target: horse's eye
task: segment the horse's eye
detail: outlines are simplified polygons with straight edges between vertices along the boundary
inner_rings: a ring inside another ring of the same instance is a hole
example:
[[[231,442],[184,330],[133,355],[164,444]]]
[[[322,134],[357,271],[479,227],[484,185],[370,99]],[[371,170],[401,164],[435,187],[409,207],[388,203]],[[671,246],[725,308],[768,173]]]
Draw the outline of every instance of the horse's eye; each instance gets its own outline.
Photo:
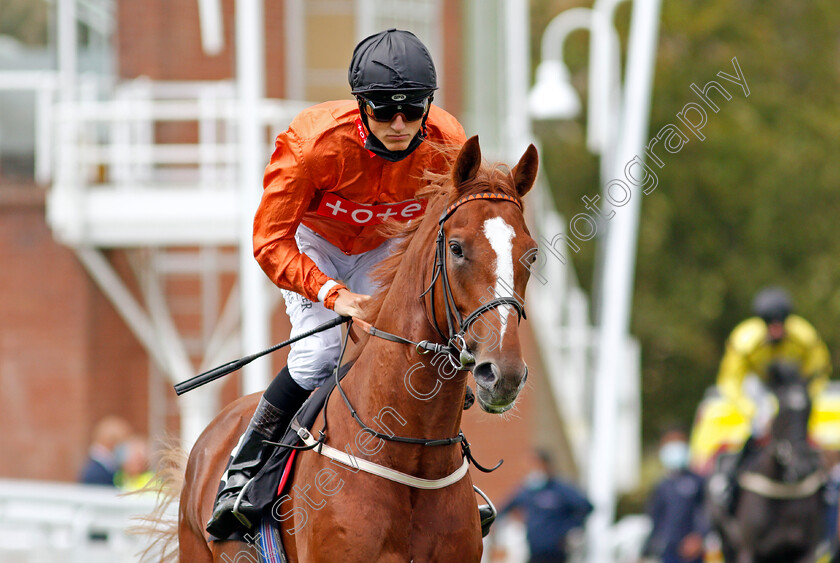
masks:
[[[529,253],[528,261],[531,264],[535,263],[540,252],[536,249],[532,249]]]
[[[455,257],[462,258],[463,256],[463,251],[461,246],[458,242],[451,241],[449,244],[449,248],[451,252]]]

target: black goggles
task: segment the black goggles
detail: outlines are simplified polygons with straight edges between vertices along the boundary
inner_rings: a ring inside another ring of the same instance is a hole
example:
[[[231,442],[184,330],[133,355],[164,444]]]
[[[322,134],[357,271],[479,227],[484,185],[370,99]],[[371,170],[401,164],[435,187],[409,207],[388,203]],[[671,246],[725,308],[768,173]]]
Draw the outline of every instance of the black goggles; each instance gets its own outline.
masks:
[[[380,122],[390,122],[398,114],[402,114],[405,120],[410,122],[421,119],[429,108],[430,98],[426,97],[421,99],[409,102],[393,102],[385,103],[377,102],[362,98],[360,99],[363,108],[368,117]]]

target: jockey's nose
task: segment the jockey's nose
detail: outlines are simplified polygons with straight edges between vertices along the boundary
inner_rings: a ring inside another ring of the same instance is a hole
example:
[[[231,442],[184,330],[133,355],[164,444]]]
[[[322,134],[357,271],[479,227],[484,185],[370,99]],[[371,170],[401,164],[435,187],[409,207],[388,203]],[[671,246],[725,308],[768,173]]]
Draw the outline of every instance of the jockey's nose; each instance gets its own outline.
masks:
[[[392,129],[398,132],[403,131],[406,127],[406,123],[403,114],[399,113],[393,119],[390,125]]]

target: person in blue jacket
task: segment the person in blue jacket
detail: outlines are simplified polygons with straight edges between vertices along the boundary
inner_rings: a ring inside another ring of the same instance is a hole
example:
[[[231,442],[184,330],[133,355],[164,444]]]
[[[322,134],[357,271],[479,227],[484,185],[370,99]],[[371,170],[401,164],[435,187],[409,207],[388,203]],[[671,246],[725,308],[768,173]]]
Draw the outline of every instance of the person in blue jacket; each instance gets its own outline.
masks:
[[[660,440],[659,451],[659,458],[667,473],[657,486],[648,500],[648,514],[652,520],[653,527],[643,550],[643,555],[660,559],[664,563],[702,563],[704,555],[704,538],[709,528],[709,524],[704,505],[704,479],[688,468],[689,454],[687,434],[682,428],[674,427],[664,432]]]
[[[101,485],[115,487],[114,478],[122,463],[121,454],[122,450],[121,445],[131,436],[131,428],[128,422],[117,416],[107,416],[98,421],[93,431],[93,437],[84,466],[78,474],[77,481],[82,484]]]
[[[500,516],[515,510],[521,511],[524,517],[530,556],[529,563],[565,563],[567,559],[566,539],[569,532],[576,528],[582,527],[593,507],[587,498],[574,487],[561,481],[552,474],[550,454],[538,449],[534,454],[535,468],[526,478],[522,486],[499,512]]]

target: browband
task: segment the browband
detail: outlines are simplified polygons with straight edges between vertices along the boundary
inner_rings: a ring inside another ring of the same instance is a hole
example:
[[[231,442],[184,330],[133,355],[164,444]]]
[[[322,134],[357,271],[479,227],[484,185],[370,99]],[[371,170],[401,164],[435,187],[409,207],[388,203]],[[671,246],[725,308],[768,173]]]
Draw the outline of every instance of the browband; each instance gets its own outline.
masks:
[[[468,202],[478,200],[486,200],[490,199],[510,201],[522,209],[520,201],[515,197],[504,194],[481,192],[483,193],[472,194],[459,199],[445,209],[439,220],[439,224],[441,224],[450,217],[453,212],[461,205]]]

